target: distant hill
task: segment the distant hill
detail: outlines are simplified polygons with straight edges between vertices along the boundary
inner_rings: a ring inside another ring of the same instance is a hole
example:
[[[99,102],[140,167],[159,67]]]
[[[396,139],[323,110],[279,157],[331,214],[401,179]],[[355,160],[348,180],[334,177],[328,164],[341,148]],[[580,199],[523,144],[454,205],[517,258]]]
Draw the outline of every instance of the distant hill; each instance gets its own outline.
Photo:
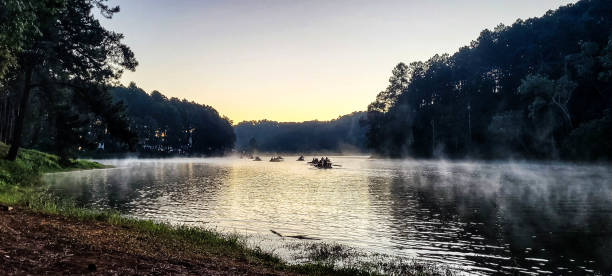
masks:
[[[361,152],[365,151],[365,130],[360,124],[360,120],[365,116],[365,112],[355,112],[330,121],[280,122],[266,120],[256,121],[244,121],[234,126],[234,131],[236,135],[236,148],[240,150],[247,150],[254,147],[257,151],[270,152],[301,153],[316,152]]]

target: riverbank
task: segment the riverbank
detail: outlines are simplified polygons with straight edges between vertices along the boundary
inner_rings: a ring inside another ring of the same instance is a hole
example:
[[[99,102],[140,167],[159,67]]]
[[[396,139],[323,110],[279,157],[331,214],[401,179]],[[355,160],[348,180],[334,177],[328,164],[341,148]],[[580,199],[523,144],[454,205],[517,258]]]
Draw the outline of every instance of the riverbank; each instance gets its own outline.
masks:
[[[127,218],[115,212],[93,210],[77,207],[70,201],[49,196],[42,187],[40,178],[43,173],[106,168],[98,163],[81,160],[72,160],[66,164],[60,163],[57,156],[33,150],[21,149],[15,162],[0,160],[0,274],[79,274],[91,272],[107,274],[211,274],[215,275],[234,274],[260,275],[313,274],[325,275],[330,274],[371,274],[359,269],[339,268],[323,264],[289,265],[272,255],[257,249],[246,248],[239,236],[222,234],[194,227],[176,226],[144,220]],[[9,146],[0,143],[0,156],[5,156]]]
[[[208,275],[292,275],[299,274],[322,275],[371,275],[372,273],[363,270],[348,268],[337,268],[324,264],[289,265],[280,259],[258,249],[247,248],[239,235],[227,235],[194,227],[176,226],[144,220],[126,218],[117,213],[91,210],[39,200],[21,202],[11,206],[4,202],[0,203],[0,274],[80,274],[92,272],[107,274],[185,274]],[[31,194],[20,198],[34,199]]]
[[[37,212],[26,208],[18,207],[10,211],[6,210],[0,212],[0,274],[82,274],[86,273],[121,274],[184,274],[217,275],[230,274],[269,275],[292,274],[294,272],[282,266],[274,260],[266,260],[267,256],[251,254],[238,250],[239,244],[235,241],[184,229],[180,231],[172,231],[160,225],[135,221],[111,224],[107,221],[87,219]]]
[[[362,266],[340,267],[333,263],[317,260],[304,264],[289,264],[277,257],[258,248],[247,247],[244,238],[238,235],[225,234],[196,227],[179,226],[125,217],[116,212],[87,209],[76,206],[72,201],[61,198],[55,198],[46,192],[41,180],[42,173],[48,173],[87,169],[99,169],[107,167],[95,162],[77,160],[61,163],[57,156],[33,150],[21,149],[15,162],[0,160],[0,274],[83,274],[87,273],[104,274],[176,274],[219,275],[235,274],[254,275],[291,275],[298,274],[321,275],[372,275],[381,271],[379,267],[368,265]],[[401,267],[419,275],[436,274],[430,265],[413,264]],[[8,150],[8,146],[0,143],[0,156],[4,156]],[[322,243],[324,260],[333,257]]]

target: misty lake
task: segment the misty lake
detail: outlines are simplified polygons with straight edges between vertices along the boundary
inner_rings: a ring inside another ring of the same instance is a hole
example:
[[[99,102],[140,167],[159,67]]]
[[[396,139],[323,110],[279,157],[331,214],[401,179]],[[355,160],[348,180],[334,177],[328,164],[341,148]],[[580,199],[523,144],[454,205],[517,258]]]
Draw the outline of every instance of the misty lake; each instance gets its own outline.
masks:
[[[81,204],[98,208],[112,208],[130,216],[168,222],[193,225],[250,236],[253,243],[276,253],[291,261],[300,261],[283,242],[291,242],[272,234],[271,229],[286,235],[306,235],[327,243],[336,243],[384,255],[445,263],[468,273],[487,274],[494,272],[521,272],[531,274],[580,274],[596,272],[612,273],[612,168],[605,165],[574,165],[558,163],[472,162],[390,160],[376,160],[358,156],[330,157],[342,167],[326,170],[316,169],[303,162],[295,161],[297,157],[286,157],[284,162],[274,163],[262,156],[263,162],[234,158],[194,158],[159,160],[100,160],[116,168],[44,175],[50,191],[59,195],[72,197]]]

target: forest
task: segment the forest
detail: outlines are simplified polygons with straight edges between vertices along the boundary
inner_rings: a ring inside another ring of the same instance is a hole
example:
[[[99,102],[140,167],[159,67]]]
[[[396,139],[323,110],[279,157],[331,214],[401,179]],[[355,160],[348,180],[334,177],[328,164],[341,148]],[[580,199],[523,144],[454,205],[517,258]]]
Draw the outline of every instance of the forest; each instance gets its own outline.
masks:
[[[124,35],[104,28],[94,14],[110,20],[119,10],[119,6],[109,6],[105,0],[42,0],[38,1],[4,0],[0,2],[0,142],[12,145],[5,159],[14,161],[21,146],[58,154],[64,162],[83,154],[136,152],[150,154],[171,155],[175,154],[218,155],[231,150],[235,140],[230,119],[222,118],[212,107],[174,98],[169,99],[157,91],[148,94],[132,84],[128,87],[117,86],[124,70],[134,71],[138,64],[134,54],[128,46],[122,43]]]
[[[321,152],[348,153],[365,152],[365,128],[361,126],[360,122],[365,116],[365,112],[354,112],[329,121],[308,121],[299,123],[295,122],[279,122],[266,120],[254,121],[245,121],[241,122],[234,127],[236,135],[236,149],[249,152],[255,151],[288,153],[308,153]]]
[[[75,157],[80,150],[97,145],[90,126],[97,126],[123,143],[125,149],[133,149],[137,140],[135,134],[130,131],[123,106],[113,101],[108,89],[119,80],[125,70],[134,71],[138,64],[134,54],[128,46],[122,43],[123,35],[104,28],[94,16],[93,11],[105,18],[111,19],[120,8],[108,6],[104,0],[87,1],[77,0],[42,0],[38,1],[2,0],[0,7],[0,141],[11,145],[5,159],[15,161],[20,147],[24,146],[58,154],[64,163]]]
[[[493,30],[483,30],[479,37],[453,54],[435,55],[425,62],[400,63],[393,69],[388,85],[368,107],[367,118],[363,123],[367,128],[367,145],[375,154],[388,157],[505,159],[510,158],[583,160],[611,160],[612,153],[612,0],[583,0],[546,13],[542,17],[516,21],[512,26],[499,25]]]
[[[605,0],[583,0],[546,13],[542,17],[516,21],[512,26],[501,25],[481,32],[479,37],[453,54],[436,55],[425,61],[398,64],[392,71],[388,87],[379,93],[364,114],[358,112],[327,122],[282,123],[264,120],[238,123],[232,130],[231,121],[209,106],[165,96],[156,90],[149,95],[132,84],[125,88],[117,83],[125,70],[133,71],[138,65],[135,55],[123,41],[123,35],[103,28],[92,12],[99,12],[104,18],[112,18],[120,9],[106,5],[106,1],[54,0],[28,1],[4,0],[0,5],[0,141],[12,145],[5,159],[15,160],[18,148],[24,146],[58,154],[65,160],[86,152],[134,152],[173,154],[222,154],[232,149],[235,141],[237,149],[284,152],[343,151],[370,151],[376,155],[388,157],[505,159],[510,158],[582,160],[610,160],[612,156],[612,91],[612,2]]]
[[[193,155],[221,155],[232,150],[235,138],[231,120],[226,117],[221,117],[213,107],[196,103],[192,101],[180,100],[174,97],[168,98],[158,91],[152,91],[150,95],[132,83],[127,87],[113,87],[110,92],[115,102],[125,104],[130,128],[138,137],[137,150],[142,153],[164,155],[188,154]],[[105,152],[121,151],[116,142],[114,144],[112,137],[107,135],[105,145],[110,145],[114,148],[105,148]]]

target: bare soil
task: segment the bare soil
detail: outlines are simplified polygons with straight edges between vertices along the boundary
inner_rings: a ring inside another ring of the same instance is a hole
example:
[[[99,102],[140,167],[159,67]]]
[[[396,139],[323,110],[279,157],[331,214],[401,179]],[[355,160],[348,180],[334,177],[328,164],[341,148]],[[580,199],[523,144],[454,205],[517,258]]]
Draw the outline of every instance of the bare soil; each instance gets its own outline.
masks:
[[[179,240],[164,239],[127,227],[118,226],[96,221],[82,221],[77,219],[39,213],[23,208],[17,208],[10,210],[0,210],[0,275],[47,274],[133,274],[160,275],[175,274],[214,275],[275,275],[288,274],[242,258],[217,255]]]

